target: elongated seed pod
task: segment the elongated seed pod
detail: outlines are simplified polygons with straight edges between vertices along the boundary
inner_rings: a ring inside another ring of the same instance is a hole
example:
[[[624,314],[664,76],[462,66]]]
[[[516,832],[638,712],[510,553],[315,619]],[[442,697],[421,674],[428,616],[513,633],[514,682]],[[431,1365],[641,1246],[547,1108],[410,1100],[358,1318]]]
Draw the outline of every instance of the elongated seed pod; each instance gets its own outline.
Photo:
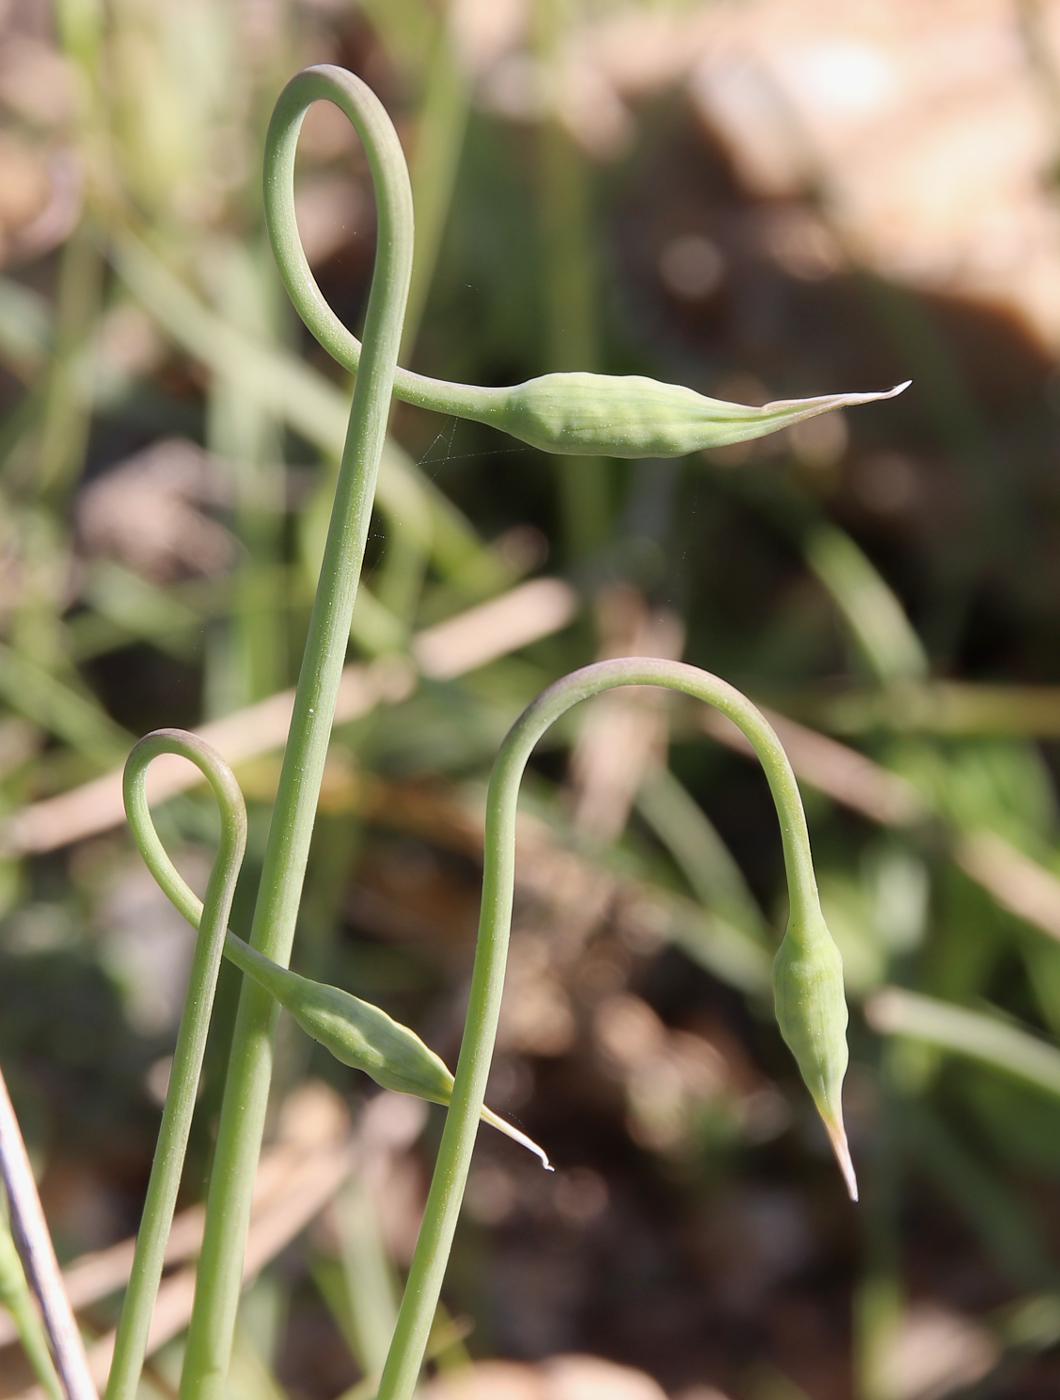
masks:
[[[904,391],[908,382],[882,392],[835,394],[805,399],[776,401],[757,408],[703,396],[691,389],[638,376],[621,377],[579,372],[548,374],[494,394],[488,413],[471,414],[540,449],[554,453],[632,458],[676,456],[764,436],[807,419],[838,409],[890,398]]]
[[[397,398],[433,411],[491,425],[548,453],[622,457],[670,457],[765,435],[817,414],[887,398],[903,391],[905,384],[881,393],[834,394],[811,399],[779,401],[756,408],[705,397],[692,390],[638,376],[622,377],[577,372],[548,374],[513,387],[477,386],[431,378],[399,367],[394,371],[393,390]],[[327,96],[324,86],[348,84],[350,76],[328,66],[307,71],[292,83],[277,108],[270,131],[264,191],[266,223],[279,270],[296,311],[325,350],[346,369],[357,374],[364,349],[357,337],[338,319],[316,282],[297,233],[293,185],[296,136],[304,106],[294,95],[305,84],[323,85],[316,95]]]
[[[857,1200],[857,1186],[843,1122],[842,1086],[848,1063],[846,1032],[848,1021],[841,957],[818,904],[801,905],[793,911],[774,961],[773,976],[776,1015],[781,1034],[792,1053],[825,1126],[852,1199]]]
[[[228,931],[224,955],[272,995],[288,1011],[302,1029],[341,1062],[365,1073],[383,1088],[424,1098],[438,1104],[449,1105],[455,1078],[441,1058],[424,1043],[418,1035],[377,1006],[336,987],[309,979],[277,965]],[[480,1118],[536,1155],[546,1170],[553,1170],[544,1149],[484,1105]]]
[[[280,966],[225,929],[222,953],[293,1015],[302,1029],[344,1063],[366,1073],[383,1087],[448,1106],[452,1096],[454,1077],[445,1064],[416,1034],[376,1006],[335,987],[309,980]],[[223,874],[227,889],[225,911],[229,906],[242,855],[245,811],[236,779],[222,759],[196,736],[173,730],[158,731],[138,744],[127,768],[126,797],[131,828],[147,865],[163,892],[193,927],[203,929],[204,905],[174,866],[154,827],[144,788],[145,767],[157,752],[176,752],[198,764],[210,780],[221,808],[223,830],[227,833],[216,869]],[[534,1141],[483,1105],[480,1119],[536,1155],[548,1171],[553,1170],[546,1154]],[[202,1011],[208,1016],[212,994],[198,996]]]

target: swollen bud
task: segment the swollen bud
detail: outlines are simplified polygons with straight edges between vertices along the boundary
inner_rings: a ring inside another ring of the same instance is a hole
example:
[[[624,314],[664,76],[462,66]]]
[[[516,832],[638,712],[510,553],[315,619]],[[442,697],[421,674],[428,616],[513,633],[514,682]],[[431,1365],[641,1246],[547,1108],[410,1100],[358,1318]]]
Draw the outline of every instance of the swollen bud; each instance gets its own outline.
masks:
[[[638,376],[619,377],[580,372],[547,374],[507,390],[489,390],[488,410],[468,413],[543,451],[561,454],[628,458],[672,457],[764,436],[832,410],[890,398],[905,390],[908,382],[882,392],[836,394],[798,400],[783,400],[752,407],[709,398],[689,389]]]
[[[841,1088],[848,1064],[846,1033],[848,1014],[844,991],[841,956],[818,905],[808,911],[793,912],[774,962],[773,975],[776,1016],[782,1036],[791,1051],[823,1121],[852,1200],[858,1200],[858,1190],[843,1123]]]
[[[380,1008],[334,986],[316,982],[279,966],[230,932],[226,936],[225,956],[267,991],[290,1013],[303,1031],[330,1051],[339,1061],[369,1075],[381,1087],[443,1105],[449,1105],[455,1079],[443,1060],[412,1031]],[[539,1157],[546,1170],[553,1170],[545,1152],[527,1136],[484,1106],[481,1119]]]

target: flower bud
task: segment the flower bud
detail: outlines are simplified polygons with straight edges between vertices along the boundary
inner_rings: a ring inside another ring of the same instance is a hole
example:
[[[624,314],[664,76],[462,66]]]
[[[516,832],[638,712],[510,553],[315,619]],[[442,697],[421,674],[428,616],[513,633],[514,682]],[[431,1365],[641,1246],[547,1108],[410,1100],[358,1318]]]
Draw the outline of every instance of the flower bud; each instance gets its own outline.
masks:
[[[365,1073],[385,1089],[417,1096],[435,1103],[449,1105],[455,1079],[446,1065],[412,1030],[392,1018],[380,1008],[334,986],[316,982],[279,966],[229,932],[226,939],[225,956],[277,999],[304,1031],[343,1063]],[[553,1170],[544,1151],[527,1136],[484,1106],[481,1119],[538,1156],[546,1170]]]
[[[829,931],[819,905],[808,911],[793,911],[774,962],[773,974],[776,1016],[782,1036],[791,1051],[824,1124],[852,1199],[857,1201],[857,1185],[843,1123],[841,1089],[848,1063],[846,1033],[848,1014],[844,992],[841,954]]]
[[[544,451],[561,454],[628,458],[671,457],[760,437],[832,410],[893,397],[904,390],[908,382],[884,392],[837,394],[799,400],[784,400],[753,407],[708,398],[690,389],[638,376],[619,377],[579,372],[547,374],[507,390],[490,390],[489,412],[471,414]]]

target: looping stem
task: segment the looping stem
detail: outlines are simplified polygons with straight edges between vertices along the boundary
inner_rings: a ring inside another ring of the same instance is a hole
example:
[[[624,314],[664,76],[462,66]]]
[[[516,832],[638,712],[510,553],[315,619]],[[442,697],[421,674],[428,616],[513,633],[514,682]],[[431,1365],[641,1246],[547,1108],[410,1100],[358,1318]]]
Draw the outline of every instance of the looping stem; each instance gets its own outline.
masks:
[[[312,272],[298,233],[294,194],[295,163],[298,134],[307,106],[318,97],[335,101],[358,128],[368,148],[370,141],[352,107],[363,107],[363,95],[356,92],[360,82],[345,70],[324,65],[306,70],[290,82],[277,103],[266,140],[265,169],[263,192],[266,221],[273,253],[292,304],[317,341],[340,366],[351,373],[360,373],[365,351],[361,341],[341,321],[326,300]],[[428,378],[394,365],[393,392],[403,401],[445,414],[477,418],[488,414],[489,406],[501,398],[504,391]],[[373,165],[373,175],[379,195],[379,174]],[[373,342],[366,324],[365,345]],[[314,82],[318,90],[309,96]]]
[[[105,1400],[131,1400],[136,1395],[188,1141],[230,911],[245,849],[247,823],[244,799],[232,771],[216,751],[196,735],[176,729],[162,729],[149,734],[135,745],[125,765],[123,790],[129,826],[146,865],[167,897],[199,932],[133,1264],[117,1332]],[[146,794],[147,770],[154,759],[163,754],[183,757],[200,769],[212,787],[220,815],[220,838],[204,901],[200,901],[176,870],[155,829]]]
[[[250,941],[252,948],[285,967],[289,961],[321,783],[364,554],[387,422],[412,263],[413,215],[408,175],[400,143],[383,105],[360,79],[338,67],[320,66],[296,74],[280,96],[266,138],[264,193],[269,232],[294,301],[303,315],[313,292],[334,322],[309,272],[297,233],[292,184],[298,135],[307,109],[318,100],[330,101],[350,120],[364,146],[372,176],[377,210],[377,246],[358,372],[332,512],[264,858]],[[246,979],[240,993],[208,1197],[203,1246],[181,1385],[184,1400],[223,1400],[240,1291],[252,1193],[267,1111],[276,1007],[268,993]]]
[[[506,736],[493,768],[487,796],[483,883],[478,940],[467,1015],[453,1093],[422,1226],[377,1400],[409,1400],[413,1393],[428,1340],[463,1197],[496,1038],[511,926],[515,870],[517,803],[522,776],[532,750],[548,728],[579,702],[620,686],[651,685],[678,691],[721,711],[745,734],[764,770],[779,818],[792,916],[807,916],[820,907],[806,823],[796,779],[777,735],[756,707],[730,684],[693,666],[659,659],[625,658],[584,667],[550,686],[523,713]]]
[[[399,141],[384,109],[367,86],[347,71],[324,65],[298,73],[279,97],[266,138],[264,197],[268,231],[285,285],[304,323],[339,364],[357,374],[349,425],[264,859],[249,947],[285,969],[289,961],[321,783],[370,520],[391,395],[441,412],[492,422],[549,451],[584,448],[606,430],[608,450],[639,456],[645,443],[668,453],[689,450],[688,424],[705,420],[708,443],[717,425],[755,437],[796,417],[879,396],[845,396],[748,410],[643,380],[599,382],[595,376],[548,376],[512,390],[494,390],[427,379],[396,367],[412,262],[413,218],[408,175]],[[517,797],[528,755],[547,728],[579,701],[621,685],[657,685],[680,691],[721,710],[745,733],[764,767],[780,820],[793,915],[811,916],[818,906],[804,815],[795,780],[777,737],[758,711],[732,686],[689,665],[633,658],[584,668],[547,689],[511,729],[495,764],[488,795],[482,911],[469,1009],[455,1085],[426,1213],[377,1400],[407,1400],[414,1392],[456,1225],[496,1036],[512,911]],[[127,782],[130,819],[145,859],[168,896],[203,933],[195,959],[205,981],[191,997],[185,1019],[203,1037],[221,949],[245,830],[242,800],[225,765],[178,731],[159,731],[133,750]],[[215,1150],[197,1286],[181,1381],[181,1400],[224,1400],[253,1189],[268,1100],[276,1006],[267,990],[246,979],[241,990]],[[297,231],[293,185],[299,130],[309,106],[329,100],[347,116],[365,146],[377,202],[377,248],[362,344],[335,316],[314,280]],[[182,752],[205,771],[222,806],[222,850],[204,909],[171,864],[150,820],[142,780],[147,761],[162,750]],[[130,1400],[142,1353],[197,1079],[182,1062],[181,1088],[170,1092],[136,1267],[108,1400]],[[625,404],[618,437],[608,404]],[[225,852],[236,861],[225,884]]]

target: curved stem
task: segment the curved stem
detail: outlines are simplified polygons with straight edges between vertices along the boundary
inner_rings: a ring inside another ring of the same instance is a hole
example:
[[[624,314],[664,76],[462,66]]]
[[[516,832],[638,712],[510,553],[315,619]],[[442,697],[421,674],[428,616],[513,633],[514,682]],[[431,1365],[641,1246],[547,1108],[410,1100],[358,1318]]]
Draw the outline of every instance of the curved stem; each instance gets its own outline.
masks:
[[[378,1008],[337,988],[313,981],[283,967],[257,951],[228,929],[222,932],[217,925],[221,912],[228,917],[231,897],[216,915],[204,915],[203,905],[169,857],[156,832],[143,793],[141,777],[135,811],[130,803],[131,823],[146,864],[166,897],[212,948],[219,943],[222,953],[236,968],[263,987],[313,1039],[324,1045],[340,1061],[367,1074],[383,1087],[423,1097],[430,1102],[449,1105],[454,1077],[438,1057],[412,1032]],[[546,1153],[526,1135],[484,1106],[481,1114],[484,1121],[537,1156],[546,1170],[553,1171]],[[245,826],[245,812],[235,779],[220,756],[208,750],[225,786],[234,795],[230,800],[221,795],[222,813],[234,805],[240,822]],[[233,887],[238,874],[238,862],[229,863],[223,847],[216,868],[230,868]],[[182,731],[169,731],[166,737],[185,737]],[[169,1230],[168,1218],[161,1226],[163,1237]],[[183,752],[171,743],[165,751]],[[0,1298],[3,1302],[2,1277],[0,1273]],[[193,987],[190,999],[199,1000]]]
[[[266,140],[264,205],[271,246],[288,295],[304,323],[326,352],[348,372],[362,374],[362,359],[369,355],[375,340],[366,321],[363,343],[346,327],[331,308],[315,280],[298,233],[294,194],[294,175],[297,135],[306,108],[313,98],[300,102],[296,93],[289,101],[287,96],[309,73],[328,74],[331,81],[359,82],[339,68],[320,67],[296,76],[279,100]],[[392,392],[405,402],[446,414],[477,418],[502,397],[507,391],[431,379],[395,365]],[[360,129],[356,116],[344,107],[353,124]],[[379,197],[379,175],[372,169]],[[366,87],[362,90],[377,101]]]
[[[211,747],[195,735],[177,730],[159,730],[143,738],[131,752],[124,773],[124,797],[130,827],[144,860],[159,885],[199,933],[129,1283],[117,1331],[105,1400],[131,1400],[136,1395],[187,1146],[228,920],[246,844],[246,813],[242,794],[228,766]],[[146,792],[147,768],[160,754],[176,754],[197,765],[209,782],[217,800],[221,821],[220,839],[204,902],[199,901],[172,866],[152,823]]]
[[[292,178],[299,129],[309,106],[320,99],[335,103],[353,124],[366,149],[377,201],[377,250],[359,368],[334,505],[265,855],[250,942],[257,950],[285,966],[289,960],[323,770],[363,557],[388,415],[412,260],[413,214],[407,171],[399,141],[383,106],[365,84],[343,69],[323,65],[298,74],[281,93],[267,134],[264,185],[266,214],[274,247],[312,278],[299,245],[293,205]],[[240,1290],[253,1182],[263,1133],[271,1072],[275,1002],[261,987],[245,980],[240,995],[208,1199],[204,1243],[180,1391],[189,1400],[223,1397]]]
[[[740,728],[763,766],[779,819],[793,919],[812,916],[819,904],[804,813],[795,776],[777,736],[759,711],[733,686],[690,665],[655,659],[631,658],[601,662],[573,673],[549,687],[527,708],[508,733],[493,768],[487,798],[483,886],[478,940],[465,1029],[451,1102],[421,1230],[377,1400],[409,1400],[414,1391],[438,1301],[467,1178],[495,1042],[507,957],[514,889],[517,801],[523,772],[534,746],[550,726],[581,701],[620,686],[655,685],[678,691],[718,709]]]
[[[566,456],[668,457],[687,454],[708,447],[757,438],[825,412],[888,398],[903,391],[909,383],[881,392],[825,395],[803,400],[779,400],[756,408],[707,398],[690,390],[634,376],[620,377],[581,373],[545,375],[516,386],[484,387],[434,379],[401,368],[394,363],[393,394],[412,405],[490,425],[541,450]],[[367,321],[363,344],[336,316],[317,285],[299,238],[294,201],[294,171],[297,128],[305,109],[287,101],[284,93],[274,115],[266,146],[265,210],[273,251],[288,294],[306,326],[327,352],[347,370],[361,376],[375,350]],[[290,84],[287,93],[312,73],[351,78],[342,69],[309,69]]]

